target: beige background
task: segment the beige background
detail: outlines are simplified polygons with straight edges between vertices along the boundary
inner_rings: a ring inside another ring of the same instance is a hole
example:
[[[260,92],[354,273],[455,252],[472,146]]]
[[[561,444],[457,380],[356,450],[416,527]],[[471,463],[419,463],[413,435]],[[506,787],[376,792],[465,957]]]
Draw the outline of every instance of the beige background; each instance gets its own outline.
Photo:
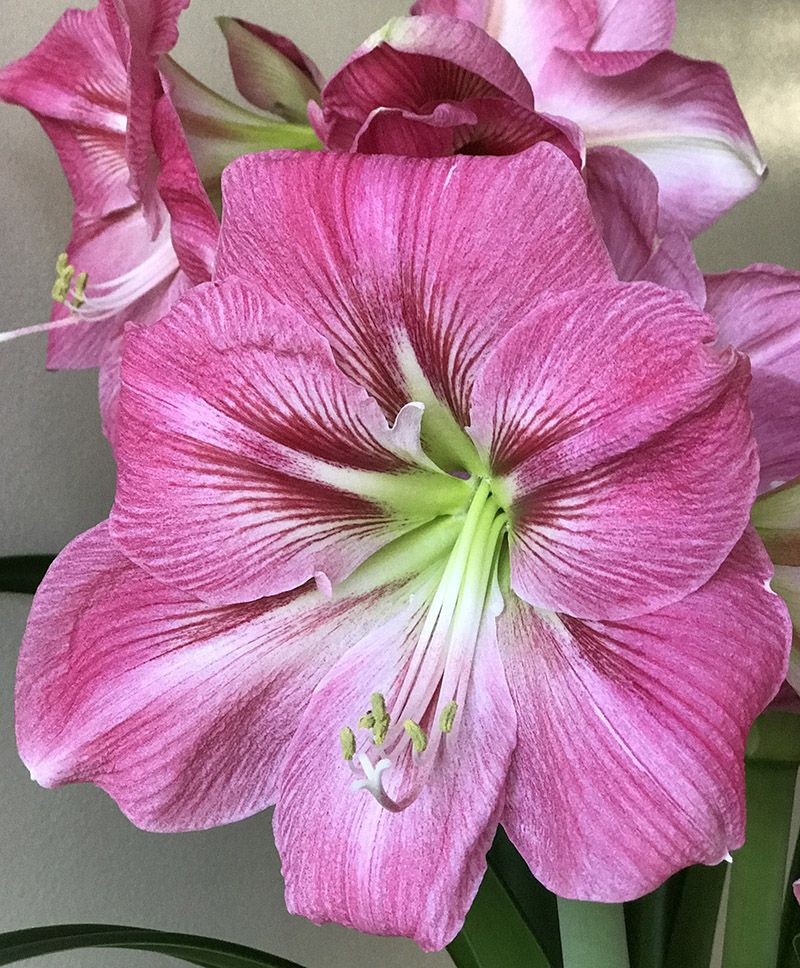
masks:
[[[206,933],[266,948],[314,968],[436,968],[450,963],[446,955],[423,956],[410,942],[370,938],[336,927],[317,928],[286,914],[268,814],[209,833],[164,837],[132,829],[106,796],[88,786],[45,792],[32,785],[14,750],[11,702],[15,656],[29,603],[23,596],[0,596],[0,930],[57,921],[108,921]],[[771,172],[764,187],[699,241],[701,263],[712,271],[762,260],[800,267],[800,70],[800,0],[679,0],[680,23],[676,47],[687,54],[722,61],[728,68]],[[0,554],[54,551],[105,516],[113,495],[113,465],[99,429],[94,373],[44,373],[42,336],[0,347]],[[0,105],[0,330],[41,321],[47,317],[54,259],[68,237],[69,200],[56,160],[38,126],[20,110]],[[369,32],[406,8],[399,0],[196,0],[183,20],[178,60],[212,86],[231,93],[222,41],[211,18],[220,12],[247,17],[291,36],[329,72]],[[61,0],[0,0],[0,64],[26,53],[65,8]],[[67,955],[47,963],[58,966],[160,964],[144,954]]]

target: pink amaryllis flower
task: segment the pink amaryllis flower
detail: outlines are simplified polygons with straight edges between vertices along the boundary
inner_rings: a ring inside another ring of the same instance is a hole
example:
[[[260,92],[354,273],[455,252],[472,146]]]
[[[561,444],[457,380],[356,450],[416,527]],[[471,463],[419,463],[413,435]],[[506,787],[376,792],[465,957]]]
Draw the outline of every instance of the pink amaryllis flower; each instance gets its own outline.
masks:
[[[539,110],[568,119],[581,130],[588,150],[587,169],[592,170],[594,149],[609,145],[624,149],[644,162],[658,178],[662,213],[667,227],[681,227],[691,238],[706,228],[735,203],[756,190],[766,170],[738,104],[727,73],[718,64],[689,59],[668,50],[675,25],[675,0],[417,0],[411,11],[419,15],[450,14],[481,26],[512,54],[532,86]]]
[[[185,290],[209,277],[217,231],[216,218],[189,163],[176,117],[167,104],[155,108],[162,95],[156,61],[177,39],[176,17],[187,2],[105,3],[90,11],[68,10],[31,53],[0,71],[0,99],[26,107],[34,114],[55,146],[74,199],[72,237],[58,268],[52,324],[22,330],[50,330],[47,363],[53,369],[101,366],[101,406],[106,433],[114,440],[120,340],[124,323],[132,318],[144,325],[160,317]],[[165,177],[163,197],[155,184],[160,168]],[[176,224],[171,224],[167,202],[175,204]],[[188,202],[191,218],[179,217]]]
[[[47,357],[50,368],[100,367],[100,398],[105,432],[114,444],[122,327],[131,319],[144,326],[158,318],[191,286],[209,280],[218,233],[218,218],[211,203],[219,204],[219,176],[226,163],[244,153],[275,146],[312,147],[318,143],[309,125],[286,123],[240,108],[206,88],[166,56],[177,40],[177,19],[189,0],[105,0],[91,11],[69,10],[30,54],[0,71],[0,99],[27,107],[36,116],[55,145],[75,201],[72,238],[59,264],[52,323],[0,334],[0,341],[38,330],[51,331]],[[273,83],[282,76],[274,62],[269,77]],[[239,47],[229,41],[234,65]],[[254,80],[248,93],[257,98],[258,88]]]
[[[748,364],[740,354],[713,349],[714,324],[685,297],[649,284],[619,284],[599,238],[578,172],[560,150],[539,144],[514,158],[416,160],[334,154],[253,155],[233,163],[223,178],[225,217],[214,283],[195,288],[155,325],[127,333],[123,366],[117,498],[110,521],[77,539],[56,561],[35,598],[18,668],[17,727],[21,756],[41,784],[91,780],[109,792],[135,823],[152,830],[195,829],[233,821],[277,802],[274,820],[290,911],[440,948],[456,933],[477,889],[496,825],[501,823],[539,879],[561,895],[616,901],[642,894],[688,863],[716,863],[743,841],[743,738],[784,677],[790,634],[785,605],[768,588],[770,561],[747,522],[759,475],[747,404]]]

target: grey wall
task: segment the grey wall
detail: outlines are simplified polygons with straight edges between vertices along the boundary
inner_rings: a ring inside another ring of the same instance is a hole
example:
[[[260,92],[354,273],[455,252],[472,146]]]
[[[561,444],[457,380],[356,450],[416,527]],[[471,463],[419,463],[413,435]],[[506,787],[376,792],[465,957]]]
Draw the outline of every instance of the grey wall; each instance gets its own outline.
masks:
[[[107,797],[88,786],[45,792],[31,783],[14,750],[11,702],[15,656],[29,602],[22,596],[0,596],[0,931],[45,922],[91,920],[127,923],[206,933],[267,948],[315,968],[424,968],[449,965],[446,955],[424,956],[408,942],[367,938],[337,927],[316,928],[286,914],[268,814],[210,833],[164,837],[132,829]],[[681,0],[677,48],[694,56],[721,60],[730,71],[772,174],[761,191],[700,240],[701,263],[710,270],[768,260],[800,267],[800,74],[795,65],[800,47],[800,0]],[[99,431],[94,373],[45,373],[43,336],[0,346],[0,554],[58,550],[73,536],[105,517],[113,495],[113,464]],[[57,163],[37,125],[20,110],[0,106],[0,330],[47,319],[54,260],[68,238],[69,199]],[[196,0],[183,20],[178,59],[210,84],[230,93],[223,46],[211,19],[217,12],[241,15],[293,36],[329,72],[366,34],[405,7],[399,0]],[[4,63],[29,50],[66,6],[59,0],[0,0],[0,62]],[[147,956],[77,954],[49,962],[58,966],[102,965],[108,967],[151,963]]]

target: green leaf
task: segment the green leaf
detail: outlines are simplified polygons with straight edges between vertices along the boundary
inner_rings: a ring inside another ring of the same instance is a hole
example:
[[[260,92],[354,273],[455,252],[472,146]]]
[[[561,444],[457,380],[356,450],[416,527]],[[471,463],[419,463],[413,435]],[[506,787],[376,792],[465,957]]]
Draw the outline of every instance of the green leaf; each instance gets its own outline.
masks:
[[[728,865],[724,862],[715,866],[696,865],[682,872],[680,890],[664,964],[666,968],[709,968],[722,894]]]
[[[6,592],[32,594],[36,591],[46,572],[54,560],[54,556],[46,555],[30,555],[28,556],[13,556],[0,558],[0,592]]]
[[[775,758],[763,759],[747,758],[746,763],[746,794],[747,812],[745,845],[735,852],[731,869],[722,963],[725,968],[749,968],[755,966],[771,968],[777,964],[780,942],[782,914],[787,887],[785,877],[797,772],[797,761]]]
[[[0,965],[7,965],[31,958],[73,949],[94,948],[118,948],[130,950],[141,950],[159,953],[205,968],[303,968],[295,963],[255,949],[211,938],[125,926],[94,924],[69,924],[25,929],[0,935]]]
[[[534,876],[502,828],[498,828],[496,836],[488,855],[489,866],[493,870],[532,932],[553,968],[563,968],[556,895],[544,887]]]
[[[797,953],[798,939],[800,939],[800,904],[794,895],[792,888],[793,883],[800,878],[800,838],[795,846],[788,882],[788,887],[785,895],[780,937],[778,962],[779,968],[800,968],[800,957]]]
[[[667,950],[679,904],[686,871],[680,871],[654,891],[625,905],[625,915],[631,964],[631,968],[664,968]]]
[[[461,931],[447,949],[457,968],[553,968],[510,896],[493,870],[489,867]]]

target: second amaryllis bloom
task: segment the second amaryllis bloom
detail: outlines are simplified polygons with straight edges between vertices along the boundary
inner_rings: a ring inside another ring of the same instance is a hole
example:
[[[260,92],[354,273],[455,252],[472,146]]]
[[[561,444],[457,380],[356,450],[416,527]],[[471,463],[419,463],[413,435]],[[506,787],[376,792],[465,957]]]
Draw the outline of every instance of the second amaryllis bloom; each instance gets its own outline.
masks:
[[[785,606],[769,588],[770,562],[747,522],[759,474],[747,400],[748,364],[738,353],[714,349],[714,324],[686,298],[652,285],[618,283],[597,232],[579,173],[558,149],[540,144],[515,158],[421,160],[336,154],[251,156],[234,163],[223,178],[225,212],[215,283],[198,287],[154,326],[127,334],[122,376],[118,495],[110,521],[78,539],[61,555],[36,596],[18,669],[17,724],[20,750],[34,777],[47,786],[83,779],[105,788],[136,823],[154,831],[200,828],[236,820],[277,802],[274,821],[291,911],[377,933],[408,935],[426,949],[441,948],[458,931],[485,869],[485,854],[500,821],[539,879],[564,896],[616,901],[640,895],[691,862],[717,863],[743,840],[743,738],[784,677],[791,632]]]

